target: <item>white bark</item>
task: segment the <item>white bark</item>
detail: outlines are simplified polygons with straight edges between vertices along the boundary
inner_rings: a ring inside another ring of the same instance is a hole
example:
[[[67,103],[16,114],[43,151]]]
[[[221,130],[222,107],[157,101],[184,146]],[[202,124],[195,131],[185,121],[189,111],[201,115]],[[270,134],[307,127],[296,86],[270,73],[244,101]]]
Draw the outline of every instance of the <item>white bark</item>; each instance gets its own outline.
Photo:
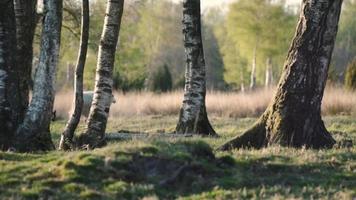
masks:
[[[105,143],[105,133],[108,116],[112,100],[112,86],[113,82],[112,77],[116,50],[124,5],[124,0],[107,0],[107,7],[102,36],[99,48],[94,95],[89,117],[87,121],[85,133],[80,136],[79,141],[79,146],[86,146],[90,148],[95,148]]]
[[[61,136],[59,145],[59,149],[64,150],[68,150],[73,148],[73,141],[74,133],[80,121],[81,114],[83,110],[84,101],[83,98],[83,74],[86,61],[87,51],[88,47],[89,33],[89,0],[82,0],[82,6],[81,29],[80,50],[79,50],[77,62],[75,70],[74,85],[74,92],[75,96],[73,102],[73,110],[71,115]]]
[[[208,119],[205,105],[206,85],[206,70],[201,33],[200,0],[183,0],[183,27],[185,51],[186,56],[185,89],[183,104],[181,110],[178,124],[176,130],[177,133],[188,134],[216,135]]]
[[[271,58],[267,58],[266,63],[265,81],[265,87],[267,88],[272,86],[273,84],[273,70]]]
[[[252,90],[255,89],[256,85],[256,71],[257,49],[257,44],[256,44],[253,51],[253,55],[251,69],[250,85],[250,89]]]

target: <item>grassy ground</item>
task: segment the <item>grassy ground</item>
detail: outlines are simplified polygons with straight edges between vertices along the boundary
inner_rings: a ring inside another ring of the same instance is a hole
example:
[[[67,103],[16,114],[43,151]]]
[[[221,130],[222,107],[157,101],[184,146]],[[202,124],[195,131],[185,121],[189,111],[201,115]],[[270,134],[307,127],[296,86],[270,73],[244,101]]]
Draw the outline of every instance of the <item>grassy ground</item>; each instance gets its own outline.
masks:
[[[110,143],[107,147],[91,151],[38,153],[34,154],[0,153],[0,199],[80,199],[138,199],[142,198],[151,199],[233,199],[268,198],[277,199],[294,198],[349,199],[356,198],[356,146],[319,151],[303,149],[298,150],[289,148],[273,147],[260,150],[240,150],[224,153],[212,150],[234,135],[239,134],[253,123],[255,119],[250,118],[240,119],[213,117],[211,119],[216,130],[222,137],[217,139],[196,137],[190,138],[167,138],[151,137]],[[153,135],[162,132],[173,132],[176,121],[175,117],[148,116],[140,117],[121,118],[109,121],[108,132],[114,132],[121,130],[148,132]],[[350,139],[356,144],[356,118],[342,116],[338,117],[326,117],[325,121],[328,128],[337,140]],[[64,121],[58,121],[52,125],[53,139],[57,141],[60,132],[64,125]]]

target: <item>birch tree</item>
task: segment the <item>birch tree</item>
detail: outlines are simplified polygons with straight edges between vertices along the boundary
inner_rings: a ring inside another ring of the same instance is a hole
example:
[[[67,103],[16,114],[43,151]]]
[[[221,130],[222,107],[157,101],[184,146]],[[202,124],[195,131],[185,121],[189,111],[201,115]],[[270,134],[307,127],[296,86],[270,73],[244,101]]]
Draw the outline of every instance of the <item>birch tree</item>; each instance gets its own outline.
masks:
[[[271,57],[267,58],[266,63],[265,80],[265,87],[267,88],[272,86],[273,84],[273,70],[271,58],[269,58]]]
[[[79,124],[82,111],[83,107],[83,74],[85,65],[88,46],[89,32],[89,0],[82,0],[82,6],[81,29],[81,33],[80,48],[77,62],[75,72],[75,78],[74,80],[75,86],[74,90],[75,96],[73,103],[73,111],[69,120],[68,121],[64,131],[61,136],[59,145],[59,149],[63,150],[67,150],[73,147],[73,138],[75,130]]]
[[[266,60],[270,59],[271,63],[271,68],[275,71],[274,75],[279,75],[281,71],[281,66],[283,62],[290,43],[297,20],[293,13],[289,12],[286,8],[285,1],[255,0],[240,0],[231,4],[227,13],[225,22],[226,30],[226,34],[222,36],[228,41],[223,45],[222,51],[224,55],[225,76],[228,82],[233,83],[237,85],[241,84],[241,73],[247,84],[249,79],[249,87],[252,89],[265,84],[265,66]],[[231,52],[231,48],[237,49]],[[240,68],[244,68],[242,71]]]
[[[49,128],[51,120],[52,113],[55,94],[55,78],[60,46],[61,27],[62,17],[62,0],[44,0],[44,17],[42,31],[39,63],[37,69],[35,76],[32,100],[31,101],[23,122],[16,131],[15,144],[15,148],[20,151],[50,150],[55,148],[52,142]]]
[[[179,120],[176,129],[176,133],[181,134],[193,134],[210,135],[214,136],[217,135],[210,123],[208,119],[205,103],[206,89],[206,70],[201,33],[201,23],[200,4],[200,0],[183,0],[183,24],[184,42],[186,58],[185,86],[185,90],[183,104],[180,111]]]
[[[106,12],[102,34],[99,47],[98,60],[96,73],[94,95],[92,104],[86,126],[85,133],[81,134],[78,141],[78,145],[83,147],[84,146],[91,149],[103,145],[105,142],[105,133],[107,121],[111,103],[112,103],[112,91],[113,79],[112,79],[116,48],[117,45],[124,5],[124,0],[108,0]]]
[[[282,146],[316,148],[331,148],[335,143],[335,141],[325,127],[321,115],[321,103],[326,83],[330,61],[333,50],[338,28],[338,24],[341,10],[342,0],[303,0],[300,17],[295,35],[288,54],[283,73],[278,85],[277,91],[271,103],[266,111],[251,129],[247,130],[244,134],[229,141],[219,148],[221,150],[228,150],[234,148],[249,147],[260,148],[276,144]]]

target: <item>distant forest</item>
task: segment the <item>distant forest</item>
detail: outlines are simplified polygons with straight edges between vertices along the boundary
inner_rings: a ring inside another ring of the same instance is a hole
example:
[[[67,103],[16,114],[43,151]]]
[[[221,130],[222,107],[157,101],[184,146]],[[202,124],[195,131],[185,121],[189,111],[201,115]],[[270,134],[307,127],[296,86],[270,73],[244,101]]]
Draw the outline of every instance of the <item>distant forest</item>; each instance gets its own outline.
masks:
[[[207,67],[207,88],[221,90],[242,90],[252,87],[262,87],[276,84],[279,78],[287,52],[294,34],[300,7],[291,7],[283,1],[270,1],[259,0],[253,1],[241,0],[231,4],[226,8],[212,8],[205,10],[202,14],[202,29],[204,50]],[[181,28],[182,14],[182,5],[170,1],[154,0],[144,0],[140,1],[126,1],[122,22],[113,76],[115,89],[124,91],[135,90],[164,91],[184,88],[184,70],[185,72],[183,37]],[[79,44],[80,29],[81,5],[78,1],[64,0],[64,6],[60,58],[56,86],[57,90],[73,88],[74,70],[77,57],[77,48]],[[353,15],[356,11],[356,2],[349,0],[345,0],[339,26],[339,30],[329,74],[329,82],[340,84],[344,82],[345,69],[356,55],[356,19]],[[84,89],[93,90],[96,64],[96,58],[106,5],[104,1],[92,1],[90,7],[90,29],[89,48],[84,76]],[[40,32],[40,22],[39,21],[35,41],[35,67],[39,54]]]

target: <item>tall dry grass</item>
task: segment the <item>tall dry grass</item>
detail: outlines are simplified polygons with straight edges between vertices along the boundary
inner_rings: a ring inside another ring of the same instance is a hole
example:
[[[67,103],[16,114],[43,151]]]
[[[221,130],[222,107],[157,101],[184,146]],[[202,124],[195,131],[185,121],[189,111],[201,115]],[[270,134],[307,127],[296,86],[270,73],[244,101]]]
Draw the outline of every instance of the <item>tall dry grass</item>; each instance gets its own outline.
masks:
[[[114,93],[117,103],[112,105],[110,113],[111,117],[133,116],[146,115],[178,115],[183,96],[183,91],[175,91],[167,93],[157,94],[150,92],[131,92],[126,94],[118,93]],[[236,92],[225,92],[209,91],[207,94],[207,108],[209,115],[225,117],[257,117],[266,109],[274,93],[274,89],[262,89],[251,92],[244,93]],[[356,92],[345,91],[344,89],[336,87],[328,87],[326,90],[322,106],[322,115],[356,115]],[[67,92],[59,92],[56,97],[55,108],[58,116],[64,117],[68,117],[68,113],[71,108],[72,96],[72,92],[65,91]]]

